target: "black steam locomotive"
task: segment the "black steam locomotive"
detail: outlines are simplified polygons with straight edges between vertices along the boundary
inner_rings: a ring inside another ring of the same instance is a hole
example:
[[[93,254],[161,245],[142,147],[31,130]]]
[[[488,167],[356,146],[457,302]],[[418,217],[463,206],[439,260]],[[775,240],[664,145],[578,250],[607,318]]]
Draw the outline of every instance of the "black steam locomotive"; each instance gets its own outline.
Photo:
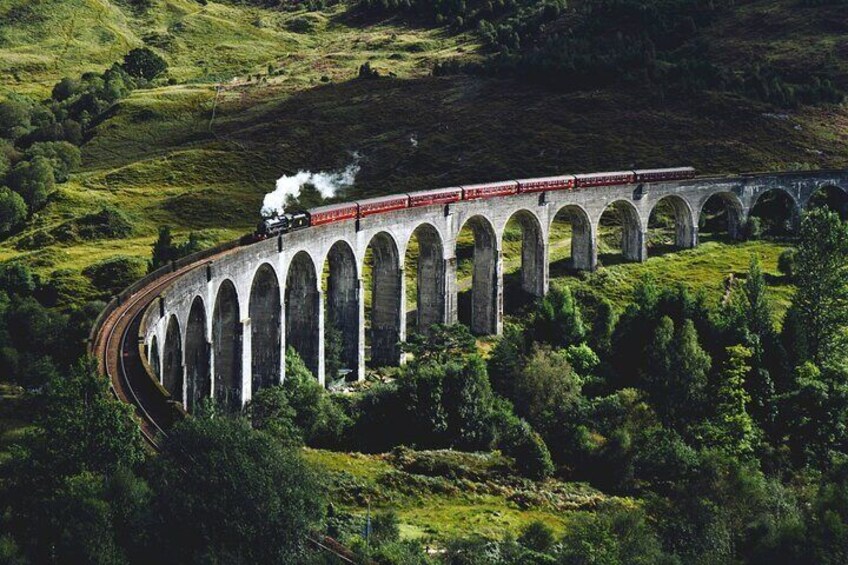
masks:
[[[264,218],[258,225],[254,235],[256,240],[261,240],[299,229],[305,228],[310,226],[310,216],[308,212],[300,212],[292,214],[277,214]]]

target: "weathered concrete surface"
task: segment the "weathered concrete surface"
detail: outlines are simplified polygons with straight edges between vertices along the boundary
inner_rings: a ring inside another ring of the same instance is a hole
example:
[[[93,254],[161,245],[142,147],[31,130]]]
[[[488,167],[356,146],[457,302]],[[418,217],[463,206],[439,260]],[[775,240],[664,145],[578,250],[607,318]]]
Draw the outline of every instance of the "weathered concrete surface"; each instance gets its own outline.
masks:
[[[817,190],[830,186],[848,190],[848,172],[806,172],[788,174],[744,175],[514,196],[403,210],[296,232],[232,251],[181,277],[156,302],[146,332],[147,351],[153,356],[152,339],[156,336],[161,380],[168,390],[184,389],[176,394],[191,411],[202,398],[222,396],[246,403],[254,391],[284,378],[284,356],[287,345],[298,351],[320,382],[324,383],[324,334],[328,323],[343,335],[343,360],[362,379],[365,365],[366,321],[362,276],[369,247],[373,254],[371,331],[372,361],[377,364],[397,364],[400,360],[399,342],[405,340],[406,308],[404,273],[407,250],[414,237],[419,243],[416,325],[421,331],[436,322],[452,323],[457,320],[456,241],[461,228],[469,226],[475,239],[471,328],[478,333],[500,333],[503,313],[503,235],[507,223],[514,217],[523,229],[521,286],[531,294],[542,295],[548,288],[548,253],[551,224],[557,216],[569,218],[572,228],[572,261],[576,269],[593,270],[596,266],[599,219],[611,207],[624,218],[623,256],[639,262],[647,258],[646,240],[649,216],[660,200],[667,198],[675,213],[677,246],[684,248],[698,245],[697,227],[705,202],[716,195],[726,205],[730,235],[738,235],[759,197],[772,190],[784,191],[792,201],[796,217]],[[215,311],[223,284],[232,286],[226,305]],[[326,268],[330,271],[326,283],[321,275]]]

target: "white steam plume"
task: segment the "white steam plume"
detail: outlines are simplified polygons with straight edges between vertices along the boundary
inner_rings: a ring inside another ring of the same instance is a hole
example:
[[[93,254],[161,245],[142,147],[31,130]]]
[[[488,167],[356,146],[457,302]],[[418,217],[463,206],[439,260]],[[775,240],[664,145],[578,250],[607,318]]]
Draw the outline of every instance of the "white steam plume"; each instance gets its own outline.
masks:
[[[275,190],[265,195],[260,214],[265,217],[275,214],[283,214],[286,203],[291,199],[297,199],[300,195],[301,190],[304,185],[311,185],[315,187],[323,198],[329,198],[337,195],[340,190],[350,187],[354,184],[356,176],[360,170],[359,162],[362,156],[355,152],[353,162],[341,171],[331,172],[322,172],[300,171],[293,175],[280,177],[276,182]]]

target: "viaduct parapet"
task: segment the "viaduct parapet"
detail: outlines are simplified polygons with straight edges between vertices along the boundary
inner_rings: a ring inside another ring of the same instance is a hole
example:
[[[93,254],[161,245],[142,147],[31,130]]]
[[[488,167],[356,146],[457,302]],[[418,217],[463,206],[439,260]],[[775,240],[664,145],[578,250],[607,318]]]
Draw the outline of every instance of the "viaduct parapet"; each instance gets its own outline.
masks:
[[[234,409],[248,401],[256,390],[283,381],[286,347],[295,348],[323,385],[325,378],[325,336],[332,330],[341,341],[342,364],[363,379],[366,362],[366,336],[373,365],[389,365],[401,363],[400,343],[405,340],[408,313],[405,277],[407,249],[417,245],[417,293],[414,326],[422,331],[435,323],[457,322],[457,236],[467,225],[474,233],[470,326],[475,334],[500,334],[503,315],[503,238],[507,223],[515,218],[522,228],[521,287],[532,295],[543,296],[548,289],[550,232],[555,217],[566,215],[572,227],[572,262],[575,269],[592,271],[597,267],[599,222],[605,210],[616,207],[623,221],[622,254],[629,261],[645,261],[648,219],[659,201],[667,201],[674,211],[677,247],[690,248],[697,245],[699,220],[707,200],[717,196],[726,208],[730,235],[737,238],[754,205],[767,191],[783,191],[791,199],[796,220],[818,190],[829,186],[848,191],[848,171],[745,175],[530,194],[408,209],[297,231],[250,245],[236,247],[197,263],[159,292],[143,314],[138,332],[149,369],[173,398],[190,412],[202,399],[211,397]],[[370,313],[366,319],[364,270],[367,256],[372,266]]]

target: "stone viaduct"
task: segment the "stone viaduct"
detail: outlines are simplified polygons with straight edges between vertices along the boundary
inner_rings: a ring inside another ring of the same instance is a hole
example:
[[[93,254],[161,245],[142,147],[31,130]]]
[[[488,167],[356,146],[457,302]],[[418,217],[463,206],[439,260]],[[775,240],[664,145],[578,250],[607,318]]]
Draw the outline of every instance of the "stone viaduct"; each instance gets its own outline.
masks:
[[[413,241],[417,241],[417,297],[415,326],[423,330],[435,323],[457,322],[457,236],[464,227],[473,230],[474,242],[470,326],[476,334],[500,334],[503,324],[503,236],[508,221],[518,220],[522,235],[520,286],[531,295],[542,296],[548,290],[550,231],[555,217],[566,217],[572,227],[572,267],[588,271],[597,267],[599,221],[607,208],[617,209],[623,225],[622,254],[629,261],[645,261],[649,214],[662,201],[669,202],[674,213],[678,248],[697,246],[699,218],[706,202],[714,197],[726,207],[728,231],[735,238],[761,195],[774,190],[788,194],[796,219],[816,191],[830,186],[848,192],[848,172],[807,172],[780,174],[755,174],[529,194],[408,209],[297,231],[219,254],[174,281],[147,307],[140,328],[149,367],[175,400],[191,411],[201,399],[211,397],[235,410],[260,388],[283,381],[286,347],[296,349],[322,385],[325,379],[325,335],[331,327],[341,336],[343,364],[363,379],[366,361],[366,336],[370,342],[371,364],[395,365],[401,362],[400,343],[405,340],[407,308],[405,275],[407,250]],[[367,318],[363,277],[367,256],[371,269],[371,303]]]

